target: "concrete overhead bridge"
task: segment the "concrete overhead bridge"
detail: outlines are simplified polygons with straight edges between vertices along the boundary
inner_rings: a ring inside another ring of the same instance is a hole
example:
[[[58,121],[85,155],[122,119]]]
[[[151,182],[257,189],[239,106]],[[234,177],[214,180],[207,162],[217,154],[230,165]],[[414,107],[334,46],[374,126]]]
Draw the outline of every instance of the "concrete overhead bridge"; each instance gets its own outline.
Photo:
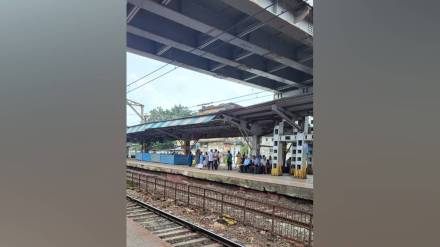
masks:
[[[184,67],[192,70],[278,93],[282,96],[290,96],[292,91],[310,92],[313,84],[313,9],[308,0],[205,0],[201,1],[187,0],[127,0],[127,45],[130,52],[177,66]]]

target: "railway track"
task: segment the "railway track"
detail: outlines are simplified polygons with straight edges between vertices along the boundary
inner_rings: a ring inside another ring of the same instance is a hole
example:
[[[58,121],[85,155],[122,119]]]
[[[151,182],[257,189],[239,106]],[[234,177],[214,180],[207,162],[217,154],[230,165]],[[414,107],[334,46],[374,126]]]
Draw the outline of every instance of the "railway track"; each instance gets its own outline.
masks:
[[[170,214],[136,199],[129,196],[127,196],[127,204],[126,208],[127,216],[166,242],[175,247],[197,247],[201,246],[208,247],[244,247],[241,245],[198,226]]]

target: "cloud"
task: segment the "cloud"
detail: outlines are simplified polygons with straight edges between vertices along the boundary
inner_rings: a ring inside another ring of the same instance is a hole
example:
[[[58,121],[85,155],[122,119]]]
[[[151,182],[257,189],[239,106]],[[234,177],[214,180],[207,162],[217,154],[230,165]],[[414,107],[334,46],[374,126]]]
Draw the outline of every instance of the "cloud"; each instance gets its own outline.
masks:
[[[146,112],[159,106],[169,108],[177,104],[181,104],[187,106],[193,106],[203,103],[226,99],[256,92],[262,91],[261,89],[257,89],[234,82],[218,78],[183,68],[179,68],[163,76],[128,94],[128,98],[135,100],[144,104]],[[127,54],[127,73],[128,81],[132,81],[141,77],[138,75],[143,75],[153,71],[163,65],[161,62],[131,54]],[[175,67],[167,66],[135,84],[139,85],[160,75]],[[247,105],[267,101],[271,97],[266,97],[242,102],[238,104]],[[138,122],[137,116],[127,116],[127,123]],[[243,100],[249,98],[242,98],[237,100]]]

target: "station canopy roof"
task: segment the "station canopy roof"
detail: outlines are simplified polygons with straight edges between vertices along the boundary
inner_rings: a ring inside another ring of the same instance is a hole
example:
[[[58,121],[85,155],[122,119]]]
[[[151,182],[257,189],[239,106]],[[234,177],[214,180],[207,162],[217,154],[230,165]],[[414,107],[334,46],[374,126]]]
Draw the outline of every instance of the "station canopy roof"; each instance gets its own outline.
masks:
[[[313,96],[307,95],[288,97],[246,107],[242,107],[221,111],[213,114],[205,115],[199,115],[183,118],[171,120],[146,123],[127,127],[127,142],[145,142],[171,140],[185,140],[183,139],[195,140],[207,138],[217,138],[247,136],[257,135],[261,136],[271,134],[275,125],[282,120],[302,119],[305,115],[312,115],[313,103]]]
[[[207,115],[203,116],[195,116],[186,118],[170,120],[164,121],[152,122],[144,124],[132,126],[127,128],[127,134],[141,132],[151,129],[174,127],[190,125],[204,124],[209,122],[214,119],[217,115]]]

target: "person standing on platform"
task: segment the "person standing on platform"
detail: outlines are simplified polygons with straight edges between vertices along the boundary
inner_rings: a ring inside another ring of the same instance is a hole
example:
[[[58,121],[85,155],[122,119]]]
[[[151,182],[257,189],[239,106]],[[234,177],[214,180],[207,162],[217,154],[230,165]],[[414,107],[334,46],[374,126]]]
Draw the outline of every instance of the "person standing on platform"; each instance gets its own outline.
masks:
[[[256,156],[252,156],[250,169],[250,173],[254,173],[255,175],[255,172],[257,164],[257,158]]]
[[[284,172],[286,173],[290,173],[292,168],[291,165],[292,167],[291,157],[289,157],[286,162],[285,165],[285,167]]]
[[[217,171],[220,164],[220,152],[219,150],[215,150],[215,168]]]
[[[261,173],[265,174],[267,173],[266,166],[267,159],[265,155],[262,156],[261,165]]]
[[[192,164],[194,157],[191,151],[189,153],[189,167],[193,166],[192,165]]]
[[[243,168],[243,172],[246,173],[248,172],[251,161],[247,156],[244,156]]]
[[[197,149],[195,155],[195,163],[197,166],[200,162],[200,158],[201,154],[200,149]]]
[[[209,159],[208,152],[205,152],[205,155],[203,157],[203,163],[205,167],[208,167],[209,163]]]
[[[262,159],[261,155],[259,153],[256,157],[256,172],[254,173],[260,174],[262,173],[261,169]]]
[[[266,163],[266,167],[268,175],[269,174],[271,174],[272,166],[272,159],[271,155],[270,155]]]
[[[235,159],[235,165],[236,167],[240,165],[241,161],[240,163],[241,159],[241,154],[239,150],[236,154]]]
[[[227,164],[228,170],[232,170],[232,155],[230,151],[231,150],[228,150],[227,155]]]
[[[199,149],[199,162],[197,163],[197,167],[198,169],[202,169],[204,166],[204,162],[203,164],[204,160],[204,156],[202,152],[201,153]]]
[[[212,169],[214,170],[217,170],[218,158],[218,153],[217,149],[215,149],[213,155],[213,165]]]
[[[216,170],[218,170],[219,165],[220,167],[222,156],[223,158],[223,155],[218,149],[217,154],[217,159]]]
[[[212,169],[211,168],[213,169],[214,157],[213,150],[211,149],[208,153],[208,170]]]
[[[218,168],[221,162],[221,155],[219,150],[216,150],[216,159],[215,170],[218,170]]]

